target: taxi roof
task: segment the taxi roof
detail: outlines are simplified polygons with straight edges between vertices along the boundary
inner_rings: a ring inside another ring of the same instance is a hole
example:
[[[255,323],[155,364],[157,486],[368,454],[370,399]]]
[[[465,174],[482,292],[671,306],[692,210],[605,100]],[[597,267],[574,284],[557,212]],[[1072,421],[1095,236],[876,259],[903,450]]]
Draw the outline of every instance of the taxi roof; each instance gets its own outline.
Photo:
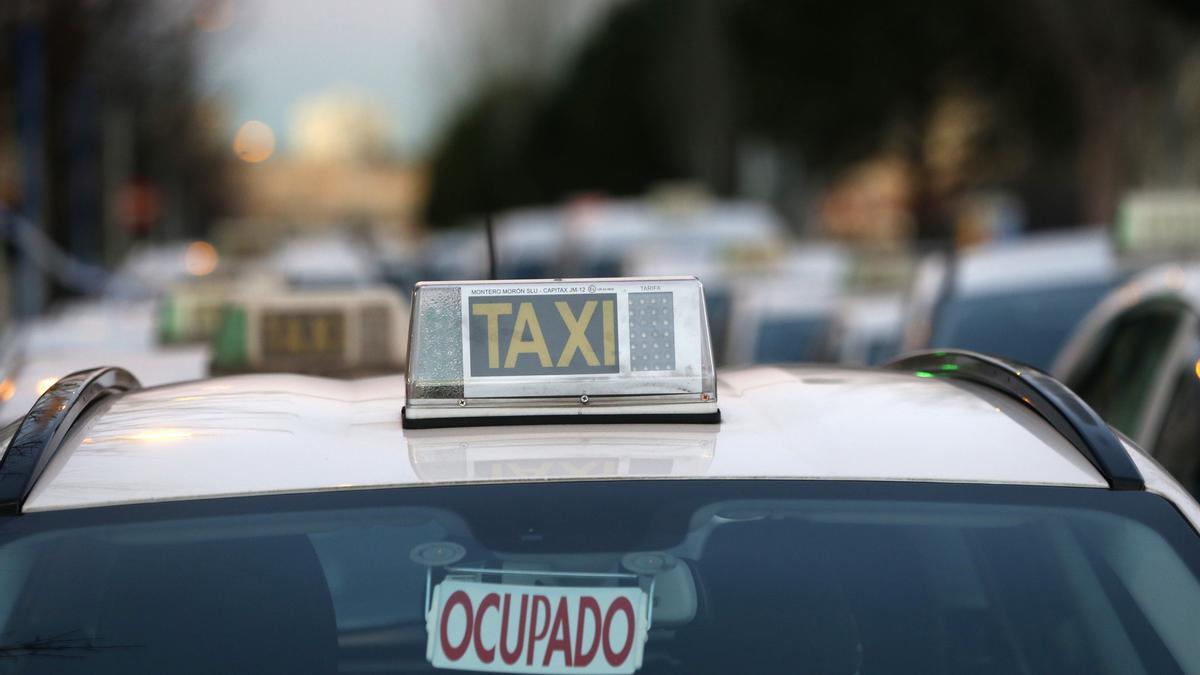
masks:
[[[349,381],[293,375],[242,375],[142,389],[107,399],[74,426],[25,501],[24,512],[227,496],[446,483],[631,478],[778,478],[1046,484],[1103,488],[1108,483],[1086,459],[1037,414],[1014,399],[974,384],[895,372],[811,366],[730,371],[719,377],[719,401],[724,420],[720,425],[652,424],[539,425],[461,429],[403,430],[399,422],[405,386],[402,375]]]

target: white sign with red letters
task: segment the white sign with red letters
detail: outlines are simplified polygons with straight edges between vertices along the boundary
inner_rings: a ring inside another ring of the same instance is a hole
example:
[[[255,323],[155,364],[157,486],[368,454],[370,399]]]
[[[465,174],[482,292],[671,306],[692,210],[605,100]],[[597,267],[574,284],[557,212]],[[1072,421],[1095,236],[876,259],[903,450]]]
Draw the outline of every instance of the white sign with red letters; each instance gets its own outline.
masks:
[[[646,622],[648,595],[638,587],[556,587],[489,583],[449,578],[433,589],[431,608],[427,616],[427,659],[437,668],[477,671],[523,673],[632,673],[640,667],[648,629]]]

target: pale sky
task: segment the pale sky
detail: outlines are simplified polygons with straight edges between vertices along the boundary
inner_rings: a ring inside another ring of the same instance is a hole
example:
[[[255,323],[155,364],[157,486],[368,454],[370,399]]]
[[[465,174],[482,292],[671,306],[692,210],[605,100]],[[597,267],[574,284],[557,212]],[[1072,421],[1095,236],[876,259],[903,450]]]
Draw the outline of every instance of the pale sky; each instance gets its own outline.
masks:
[[[561,64],[582,35],[615,0],[233,0],[228,28],[204,34],[202,72],[207,89],[229,102],[229,124],[234,128],[254,118],[274,128],[281,149],[289,147],[288,131],[296,105],[324,94],[344,90],[381,107],[388,122],[390,141],[411,157],[427,150],[455,104],[461,101],[485,67],[496,68],[496,61],[508,60],[516,64]]]

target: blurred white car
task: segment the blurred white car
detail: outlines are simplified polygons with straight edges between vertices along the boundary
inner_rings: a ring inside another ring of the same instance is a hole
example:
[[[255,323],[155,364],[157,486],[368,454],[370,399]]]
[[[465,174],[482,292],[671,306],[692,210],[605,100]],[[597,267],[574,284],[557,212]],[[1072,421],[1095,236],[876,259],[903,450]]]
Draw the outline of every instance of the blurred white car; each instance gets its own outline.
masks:
[[[669,260],[708,258],[730,249],[743,249],[756,246],[778,248],[787,240],[781,220],[766,206],[752,202],[699,199],[685,202],[656,200],[652,198],[615,200],[596,198],[583,198],[561,207],[519,210],[501,214],[495,224],[498,277],[503,278],[604,277],[634,273],[629,266],[630,258],[649,259],[639,253],[648,250],[670,250]],[[657,269],[646,272],[652,274],[667,274],[667,270]],[[482,228],[478,229],[478,241],[483,242]]]
[[[142,370],[145,383],[154,385],[207,377],[211,352],[207,345],[162,349],[156,341],[156,303],[149,301],[100,300],[75,302],[62,305],[47,315],[15,326],[7,335],[0,351],[0,420],[11,420],[22,415],[45,389],[57,379],[77,370],[103,364],[134,364]]]
[[[378,258],[370,249],[351,238],[332,234],[325,236],[310,235],[286,240],[282,242],[269,261],[269,267],[285,279],[288,284],[295,288],[336,289],[358,288],[374,285],[381,281],[382,274]]]
[[[806,280],[772,279],[735,284],[733,294],[725,357],[728,364],[821,362],[830,360],[829,336],[834,316],[838,308],[839,298],[832,288],[813,288]]]
[[[858,365],[878,365],[897,355],[901,339],[901,323],[903,311],[903,297],[894,293],[875,293],[849,296],[843,299],[835,316],[830,343],[836,360],[840,363]]]
[[[125,300],[145,300],[158,298],[173,285],[189,279],[208,276],[223,267],[216,249],[209,243],[201,241],[138,245],[132,249],[107,281],[103,293],[106,298]]]
[[[208,376],[211,351],[206,345],[192,345],[144,352],[112,351],[80,351],[18,360],[5,370],[0,382],[0,425],[6,424],[24,415],[47,389],[65,375],[101,364],[119,364],[123,367],[136,369],[144,386],[153,386],[197,380]]]
[[[993,354],[1046,369],[1078,322],[1120,279],[1118,262],[1106,231],[1097,229],[1078,232],[1031,235],[1018,240],[999,242],[960,252],[951,260],[943,254],[932,254],[919,265],[909,299],[901,351],[929,348],[960,348]]]
[[[1200,265],[1163,265],[1140,275],[1112,293],[1086,317],[1057,360],[1053,372],[1086,400],[1106,421],[1139,443],[1195,494],[1200,494]]]

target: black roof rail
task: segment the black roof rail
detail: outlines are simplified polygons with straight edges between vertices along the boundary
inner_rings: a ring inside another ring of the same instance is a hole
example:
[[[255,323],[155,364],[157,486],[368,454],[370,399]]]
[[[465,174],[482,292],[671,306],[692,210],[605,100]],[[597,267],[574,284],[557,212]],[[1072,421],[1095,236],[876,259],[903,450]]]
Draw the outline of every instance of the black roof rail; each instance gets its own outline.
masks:
[[[139,389],[141,385],[135,377],[126,370],[113,367],[104,367],[76,372],[63,377],[42,394],[21,421],[0,461],[0,515],[14,515],[19,514],[28,495],[76,420],[91,405],[109,394]]]
[[[1145,486],[1142,475],[1113,430],[1075,393],[1052,377],[1032,367],[1021,365],[999,358],[964,350],[936,350],[903,355],[885,365],[889,369],[913,371],[918,377],[947,377],[981,384],[1020,400],[1033,409],[1085,456],[1115,490],[1142,490]]]

